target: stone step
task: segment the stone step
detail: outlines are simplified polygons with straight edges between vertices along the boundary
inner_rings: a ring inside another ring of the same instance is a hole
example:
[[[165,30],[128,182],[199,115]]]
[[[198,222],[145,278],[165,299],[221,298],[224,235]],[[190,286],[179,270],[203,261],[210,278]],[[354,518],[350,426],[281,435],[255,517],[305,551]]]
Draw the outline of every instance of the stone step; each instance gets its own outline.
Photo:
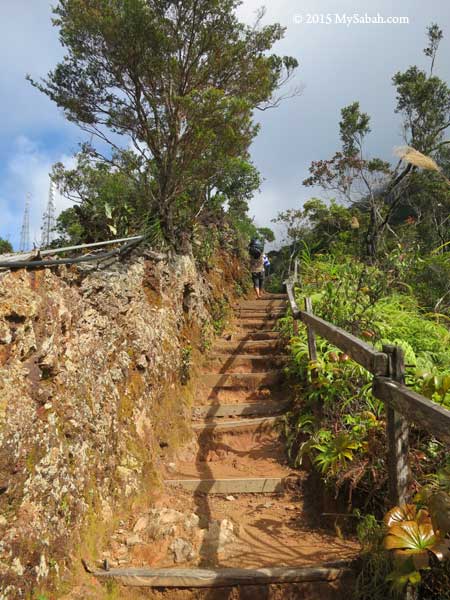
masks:
[[[222,494],[226,495],[233,494],[246,494],[251,493],[266,494],[279,493],[283,491],[285,486],[285,478],[279,477],[273,478],[248,478],[206,479],[175,479],[165,480],[165,485],[174,486],[194,493],[211,494]]]
[[[264,415],[268,416],[273,415],[280,414],[288,410],[291,404],[290,400],[286,400],[279,402],[259,402],[236,404],[214,404],[207,406],[195,406],[192,410],[192,415],[193,419],[204,419],[216,417],[250,416],[259,415]]]
[[[200,423],[196,423],[192,425],[193,430],[199,433],[209,431],[213,433],[226,431],[230,432],[249,431],[273,428],[277,421],[278,417],[274,416],[268,416],[270,417],[251,418],[239,420],[234,419],[228,420],[216,420]]]
[[[314,584],[329,584],[341,580],[351,580],[354,576],[350,561],[338,561],[305,567],[273,567],[244,569],[234,568],[120,568],[92,571],[93,575],[101,581],[113,580],[125,586],[136,587],[173,588],[220,588],[276,584]],[[318,595],[311,595],[311,590],[308,586],[310,594],[306,595],[299,590],[297,595],[288,598],[303,598],[328,600],[330,598],[345,598],[340,595],[333,595],[332,590],[324,591]],[[347,586],[347,598],[352,596],[348,589],[352,586]],[[261,590],[265,597],[269,597]]]
[[[285,345],[281,339],[257,340],[244,340],[240,341],[220,341],[213,346],[212,351],[222,354],[246,354],[265,355],[279,354]]]
[[[272,370],[283,367],[286,363],[288,359],[285,355],[264,355],[260,356],[256,355],[236,354],[212,354],[203,366],[203,372],[232,373],[266,372]]]
[[[201,381],[202,385],[217,388],[239,388],[254,389],[260,387],[260,386],[267,387],[278,384],[283,380],[283,374],[281,370],[272,370],[261,373],[243,373],[217,374],[211,373],[203,375]]]

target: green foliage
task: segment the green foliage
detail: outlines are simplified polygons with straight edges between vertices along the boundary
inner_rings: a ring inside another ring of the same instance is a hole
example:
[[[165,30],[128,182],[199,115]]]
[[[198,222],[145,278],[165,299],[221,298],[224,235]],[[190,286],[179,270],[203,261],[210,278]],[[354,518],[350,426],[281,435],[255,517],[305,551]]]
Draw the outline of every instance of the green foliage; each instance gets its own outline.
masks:
[[[277,273],[271,273],[268,278],[266,278],[264,286],[266,291],[270,293],[284,293],[284,279],[281,274]]]
[[[212,317],[212,324],[215,335],[220,335],[224,330],[228,320],[230,316],[230,308],[228,303],[225,298],[221,298],[213,301],[210,310]]]
[[[273,231],[270,228],[266,227],[261,227],[257,229],[258,236],[260,237],[267,242],[271,243],[275,241],[275,235]]]
[[[435,560],[431,559],[430,568],[422,572],[421,577],[421,581],[418,590],[419,598],[426,600],[450,600],[450,559],[447,559],[441,562],[436,559]]]
[[[198,225],[194,228],[193,237],[193,254],[199,267],[202,269],[210,270],[212,266],[212,259],[218,248],[220,237],[219,231],[216,226],[204,227]]]
[[[326,431],[323,440],[314,444],[312,448],[317,451],[314,461],[322,474],[329,474],[333,475],[337,474],[340,469],[345,469],[347,462],[351,462],[354,458],[354,451],[361,449],[361,443],[351,434],[342,431],[335,436],[331,436],[329,431]]]
[[[427,73],[416,66],[412,66],[403,73],[399,72],[392,77],[397,91],[397,105],[396,112],[404,114],[406,131],[410,138],[408,142],[414,148],[426,154],[433,151],[443,138],[450,112],[450,90],[446,83],[437,77]]]
[[[13,252],[13,250],[12,246],[9,241],[0,238],[0,254],[11,253]]]
[[[357,533],[358,539],[362,546],[360,567],[356,581],[355,587],[354,600],[386,600],[386,598],[401,598],[400,594],[393,593],[388,578],[392,570],[392,565],[390,557],[385,551],[383,547],[383,541],[385,533],[385,528],[382,522],[378,521],[372,514],[362,515],[360,511],[356,510],[353,512],[358,518]]]
[[[390,559],[386,552],[378,550],[373,550],[363,554],[361,558],[361,566],[356,580],[355,591],[353,597],[354,600],[384,600],[388,599],[392,600],[404,598],[404,596],[400,593],[393,591],[389,583],[388,578],[392,568]]]
[[[370,118],[368,114],[360,112],[359,102],[355,102],[341,110],[341,117],[342,119],[339,125],[343,150],[346,155],[350,156],[359,154],[364,137],[370,132]]]
[[[346,355],[325,340],[317,338],[318,361],[310,363],[305,329],[300,325],[298,337],[293,335],[291,322],[287,317],[279,324],[290,337],[291,363],[287,369],[297,388],[298,403],[285,419],[283,427],[289,454],[294,464],[301,464],[306,456],[328,482],[347,494],[350,505],[353,497],[378,515],[383,511],[386,491],[385,436],[383,403],[372,396],[370,375]],[[302,287],[297,290],[297,304],[302,306],[304,294],[312,298],[314,312],[326,320],[347,330],[379,348],[385,343],[400,345],[405,353],[407,369],[407,384],[435,401],[450,406],[450,334],[447,328],[431,319],[421,312],[417,302],[398,278],[401,273],[395,253],[391,259],[393,268],[383,271],[348,258],[329,256],[312,256],[305,250],[301,266]],[[416,472],[423,481],[433,464],[437,466],[442,459],[442,449],[422,439],[420,446],[424,461]]]
[[[429,255],[416,256],[417,257],[410,269],[410,283],[413,285],[415,293],[423,306],[431,312],[443,313],[446,317],[450,317],[450,252],[440,254],[433,253]],[[448,214],[450,214],[450,194],[449,201]],[[450,227],[450,218],[449,220],[449,229]],[[450,239],[450,230],[448,236]]]
[[[331,251],[335,254],[340,251],[347,254],[359,253],[361,243],[359,225],[363,218],[358,209],[348,209],[333,198],[328,204],[318,198],[312,198],[304,203],[302,209],[292,209],[279,213],[274,222],[282,224],[285,228],[288,237],[297,252],[304,243],[315,252],[327,252]]]
[[[192,355],[192,346],[188,345],[181,349],[180,374],[180,380],[182,385],[186,385],[190,378],[190,374]]]
[[[114,171],[105,164],[92,165],[86,153],[80,153],[77,158],[76,168],[66,169],[60,162],[53,167],[53,179],[63,194],[75,202],[74,206],[62,212],[58,217],[56,229],[64,239],[68,239],[71,243],[92,242],[100,241],[113,237],[124,237],[136,233],[144,228],[144,218],[145,202],[143,198],[139,196],[139,189],[127,175],[120,171]]]

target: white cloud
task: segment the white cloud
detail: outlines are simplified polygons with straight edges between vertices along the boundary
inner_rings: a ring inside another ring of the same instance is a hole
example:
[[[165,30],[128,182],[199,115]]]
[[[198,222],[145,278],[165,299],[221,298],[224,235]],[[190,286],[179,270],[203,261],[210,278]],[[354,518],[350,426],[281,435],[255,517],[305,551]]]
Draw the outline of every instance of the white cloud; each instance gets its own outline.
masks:
[[[9,238],[17,249],[19,243],[21,226],[26,199],[29,194],[31,201],[30,220],[30,236],[32,244],[40,244],[42,218],[48,199],[50,181],[48,177],[55,162],[60,161],[69,166],[73,166],[75,158],[64,155],[56,157],[40,149],[38,144],[26,136],[19,136],[13,143],[12,152],[5,169],[5,175],[8,185],[0,187],[0,205],[2,209],[2,221],[0,225],[0,236]],[[57,192],[55,198],[57,214],[72,204]]]

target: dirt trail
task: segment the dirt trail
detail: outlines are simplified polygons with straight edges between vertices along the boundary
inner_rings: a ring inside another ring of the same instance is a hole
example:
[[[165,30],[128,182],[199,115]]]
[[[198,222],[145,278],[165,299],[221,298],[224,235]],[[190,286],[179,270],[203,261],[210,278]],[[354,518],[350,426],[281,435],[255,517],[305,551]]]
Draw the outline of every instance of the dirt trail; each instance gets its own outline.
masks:
[[[271,296],[259,301],[243,301],[236,309],[236,318],[233,330],[218,340],[205,361],[205,379],[214,376],[213,384],[200,387],[193,411],[193,422],[198,438],[198,449],[195,456],[168,465],[166,475],[167,484],[165,495],[159,501],[160,507],[170,507],[174,521],[174,529],[180,537],[180,525],[176,523],[176,515],[190,514],[199,527],[188,542],[193,551],[175,559],[176,566],[194,568],[220,568],[305,567],[354,558],[360,548],[354,540],[339,538],[331,531],[324,528],[320,516],[320,501],[308,494],[308,474],[288,468],[284,447],[276,426],[277,415],[286,410],[287,394],[280,382],[286,358],[282,342],[274,327],[275,320],[285,311],[285,297]],[[174,566],[173,548],[164,535],[145,539],[145,531],[140,531],[140,540],[119,563],[122,568],[135,567],[165,568]],[[277,493],[247,493],[246,484],[261,485],[261,491],[269,489],[263,484],[267,480],[268,485],[276,485]],[[201,493],[189,491],[197,482],[202,482]],[[226,379],[230,373],[240,374],[238,381]],[[177,598],[173,589],[164,598]],[[215,494],[217,481],[224,493]],[[269,383],[263,378],[266,373],[272,373]],[[255,374],[262,375],[262,379],[255,379]]]
[[[313,515],[314,510],[306,509],[302,491],[307,476],[291,470],[288,465],[284,445],[274,424],[258,426],[252,430],[253,416],[214,417],[214,410],[222,404],[270,404],[269,411],[286,399],[287,392],[280,383],[269,387],[248,385],[243,381],[240,386],[226,389],[219,386],[205,390],[203,397],[208,399],[211,409],[204,422],[216,425],[199,433],[199,450],[195,463],[179,462],[171,478],[190,478],[211,479],[280,477],[287,482],[285,491],[275,495],[257,494],[231,494],[232,500],[222,495],[199,495],[194,497],[196,511],[211,520],[229,519],[235,524],[235,541],[218,552],[213,552],[210,545],[202,555],[201,566],[252,567],[276,565],[301,566],[354,557],[359,549],[353,540],[341,540],[329,532],[317,529],[317,515]],[[283,345],[279,335],[274,330],[275,320],[285,312],[285,298],[276,296],[256,301],[243,301],[236,309],[235,329],[232,334],[226,334],[215,345],[205,363],[205,371],[225,375],[229,373],[259,373],[281,371],[286,361]],[[248,419],[248,428],[233,429],[233,423]],[[230,430],[219,430],[226,423]]]

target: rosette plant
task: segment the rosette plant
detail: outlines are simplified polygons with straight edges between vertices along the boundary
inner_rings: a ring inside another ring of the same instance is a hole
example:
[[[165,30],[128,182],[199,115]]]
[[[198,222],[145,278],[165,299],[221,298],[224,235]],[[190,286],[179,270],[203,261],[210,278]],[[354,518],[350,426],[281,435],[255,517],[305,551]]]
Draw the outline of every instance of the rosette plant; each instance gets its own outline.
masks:
[[[417,585],[421,580],[420,570],[428,568],[430,564],[430,554],[441,560],[450,556],[450,541],[444,539],[447,531],[438,529],[428,510],[420,508],[413,504],[405,504],[393,508],[384,516],[384,523],[387,528],[387,532],[384,541],[384,547],[392,552],[394,560],[394,569],[389,577],[394,589],[401,590],[406,584]]]

